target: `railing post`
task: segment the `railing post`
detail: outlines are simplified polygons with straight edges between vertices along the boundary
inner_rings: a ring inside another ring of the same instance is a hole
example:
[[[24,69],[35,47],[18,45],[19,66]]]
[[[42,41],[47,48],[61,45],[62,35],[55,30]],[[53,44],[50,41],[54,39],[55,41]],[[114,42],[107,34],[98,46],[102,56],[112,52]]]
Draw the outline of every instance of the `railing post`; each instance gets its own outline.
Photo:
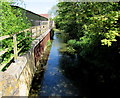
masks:
[[[39,35],[41,32],[41,22],[40,20],[39,31],[40,32]]]
[[[31,37],[32,39],[32,26],[30,29]]]
[[[39,25],[39,32],[41,32],[41,25]]]
[[[28,31],[24,30],[24,35],[26,39],[27,32]]]
[[[50,29],[50,21],[48,19],[48,29]]]
[[[42,27],[43,29],[42,21],[41,22],[41,34],[43,30]]]
[[[17,45],[16,34],[14,34],[13,37],[13,41],[14,53],[14,60],[16,63],[18,54],[17,49]]]
[[[36,38],[38,36],[38,32],[37,25],[35,28],[36,30],[35,34],[36,32]]]

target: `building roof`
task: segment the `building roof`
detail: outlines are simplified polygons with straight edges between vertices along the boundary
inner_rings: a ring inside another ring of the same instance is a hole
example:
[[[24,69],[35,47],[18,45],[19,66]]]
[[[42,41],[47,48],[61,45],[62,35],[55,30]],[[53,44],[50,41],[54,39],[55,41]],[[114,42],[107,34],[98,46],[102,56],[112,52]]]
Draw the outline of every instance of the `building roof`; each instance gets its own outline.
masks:
[[[47,18],[48,20],[48,18],[41,15],[42,14],[37,14],[31,11],[25,9],[21,7],[13,5],[10,6],[12,7],[19,8],[27,11],[28,12],[29,12],[40,17]]]
[[[47,14],[40,14],[38,15],[42,16],[46,18],[49,18],[49,15]]]

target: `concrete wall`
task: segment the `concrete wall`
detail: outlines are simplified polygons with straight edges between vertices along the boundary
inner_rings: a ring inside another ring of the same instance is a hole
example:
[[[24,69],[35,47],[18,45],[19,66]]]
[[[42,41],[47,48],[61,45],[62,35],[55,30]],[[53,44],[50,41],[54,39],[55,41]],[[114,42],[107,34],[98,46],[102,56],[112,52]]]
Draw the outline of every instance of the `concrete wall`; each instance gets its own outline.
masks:
[[[32,82],[32,80],[36,71],[37,66],[39,66],[39,60],[36,61],[35,59],[41,59],[39,58],[35,58],[35,47],[44,41],[44,39],[50,40],[48,39],[51,37],[49,36],[48,36],[50,32],[50,30],[47,31],[41,35],[35,40],[34,40],[32,44],[32,48],[28,51],[29,52],[20,57],[18,57],[18,61],[16,63],[12,63],[9,68],[5,71],[4,72],[0,72],[0,97],[5,96],[28,96],[30,88],[30,86]],[[45,42],[44,46],[45,48],[45,44],[46,44]],[[49,37],[49,38],[45,38],[48,37]],[[39,48],[41,48],[40,46]]]

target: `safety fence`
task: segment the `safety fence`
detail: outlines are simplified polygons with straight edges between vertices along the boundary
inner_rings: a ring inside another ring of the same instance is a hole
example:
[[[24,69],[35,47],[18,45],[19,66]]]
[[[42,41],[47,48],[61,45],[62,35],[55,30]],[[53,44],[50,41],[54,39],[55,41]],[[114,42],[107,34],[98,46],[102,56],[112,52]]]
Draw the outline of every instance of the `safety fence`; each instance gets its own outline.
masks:
[[[54,22],[50,21],[41,21],[41,24],[38,26],[34,26],[29,28],[22,31],[20,31],[11,35],[7,35],[3,36],[0,37],[1,44],[2,46],[2,41],[9,39],[11,39],[13,44],[12,43],[12,51],[11,52],[9,57],[5,62],[4,57],[5,59],[4,55],[8,52],[10,52],[9,50],[11,50],[8,48],[11,48],[9,45],[3,50],[0,51],[0,71],[3,71],[5,67],[9,65],[10,62],[17,62],[17,58],[19,55],[19,54],[24,48],[26,44],[26,38],[27,40],[29,36],[30,38],[34,39],[36,38],[49,29],[52,28],[53,25],[51,24]],[[20,39],[20,35],[19,37],[20,33],[22,36],[25,36],[21,38],[23,39]],[[21,44],[21,47],[18,46]],[[28,39],[27,41],[29,41]]]

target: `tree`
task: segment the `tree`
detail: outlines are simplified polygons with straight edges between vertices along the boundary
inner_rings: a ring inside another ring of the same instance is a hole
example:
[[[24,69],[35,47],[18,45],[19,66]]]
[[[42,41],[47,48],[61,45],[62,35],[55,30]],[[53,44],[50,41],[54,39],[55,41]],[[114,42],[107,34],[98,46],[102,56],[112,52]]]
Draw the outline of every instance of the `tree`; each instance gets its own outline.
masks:
[[[73,41],[69,41],[69,40],[73,40],[75,43],[72,44],[75,44],[71,46],[76,49],[79,53],[80,51],[80,55],[85,55],[90,52],[94,50],[96,46],[103,47],[100,45],[106,45],[109,47],[113,45],[114,47],[114,43],[119,41],[120,32],[118,19],[120,15],[118,3],[110,2],[102,3],[104,2],[88,2],[84,3],[76,2],[61,2],[57,4],[58,8],[58,16],[55,17],[55,20],[57,24],[60,29],[64,30],[64,32],[69,34],[69,35],[68,44],[71,45]],[[118,48],[117,46],[116,48]],[[76,39],[76,42],[75,41]]]

